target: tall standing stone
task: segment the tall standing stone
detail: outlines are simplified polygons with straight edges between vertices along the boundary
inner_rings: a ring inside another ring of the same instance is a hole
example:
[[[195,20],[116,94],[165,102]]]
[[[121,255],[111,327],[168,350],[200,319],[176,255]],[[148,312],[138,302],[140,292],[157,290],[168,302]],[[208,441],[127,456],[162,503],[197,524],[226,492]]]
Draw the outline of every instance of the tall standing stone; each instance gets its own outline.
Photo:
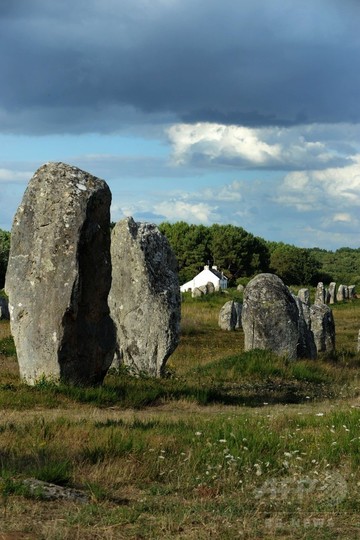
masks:
[[[296,303],[289,290],[278,276],[265,273],[257,276],[250,281],[244,291],[242,317],[242,323],[245,339],[245,351],[257,348],[271,350],[277,354],[293,360],[297,358],[297,349],[299,337],[298,321],[299,315]]]
[[[39,168],[30,181],[14,219],[11,236],[11,246],[5,288],[8,295],[11,319],[11,328],[16,347],[21,377],[29,384],[34,384],[42,377],[56,381],[63,380],[77,384],[96,384],[101,383],[112,361],[115,344],[115,333],[107,303],[107,297],[111,282],[110,239],[110,211],[111,193],[105,182],[77,168],[61,163],[48,163]]]
[[[335,323],[331,309],[326,304],[315,304],[310,307],[311,331],[313,334],[316,347],[318,353],[332,353],[335,349]]]
[[[134,375],[143,374],[156,377],[164,374],[166,361],[177,346],[179,338],[180,314],[180,291],[178,279],[176,258],[166,238],[155,225],[144,223],[137,223],[130,217],[117,223],[112,233],[111,249],[113,270],[111,291],[109,297],[109,303],[111,314],[117,328],[118,343],[114,364],[123,362]]]
[[[330,297],[329,302],[330,304],[334,304],[336,301],[336,282],[331,282],[329,285],[329,293]]]
[[[298,308],[299,316],[298,323],[299,337],[297,351],[297,357],[299,358],[316,359],[317,355],[316,345],[315,345],[313,333],[311,331],[310,306],[309,303],[303,302],[299,296],[294,296]]]
[[[324,286],[323,282],[319,282],[316,289],[315,294],[315,304],[324,304],[326,299],[326,295]]]
[[[339,302],[343,302],[346,298],[346,289],[344,285],[340,284],[338,288],[336,296],[336,300]]]

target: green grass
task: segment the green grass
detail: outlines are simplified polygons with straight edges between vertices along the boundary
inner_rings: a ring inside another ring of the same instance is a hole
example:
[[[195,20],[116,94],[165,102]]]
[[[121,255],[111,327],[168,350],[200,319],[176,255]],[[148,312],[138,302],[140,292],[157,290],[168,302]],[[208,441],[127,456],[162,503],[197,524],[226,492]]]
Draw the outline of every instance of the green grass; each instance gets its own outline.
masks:
[[[359,378],[360,356],[353,347],[359,324],[360,301],[334,307],[339,350],[332,360],[289,362],[266,351],[243,352],[243,332],[222,332],[217,325],[218,311],[229,296],[216,294],[212,299],[183,301],[182,339],[178,348],[169,361],[169,377],[162,380],[130,377],[127,373],[109,373],[101,387],[89,388],[53,384],[43,380],[31,388],[19,382],[16,360],[2,324],[0,369],[0,532],[21,532],[37,539],[185,539],[195,540],[244,538],[249,539],[354,539],[359,537],[360,491],[360,435]],[[31,493],[22,480],[30,477],[81,490],[89,497],[89,503],[41,500],[41,494]]]

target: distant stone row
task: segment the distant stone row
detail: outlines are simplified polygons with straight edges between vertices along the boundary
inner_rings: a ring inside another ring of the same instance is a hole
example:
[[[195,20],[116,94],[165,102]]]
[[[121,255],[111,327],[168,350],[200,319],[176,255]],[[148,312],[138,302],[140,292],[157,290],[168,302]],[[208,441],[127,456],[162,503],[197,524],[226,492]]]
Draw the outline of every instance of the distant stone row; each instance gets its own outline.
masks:
[[[310,306],[310,297],[308,289],[301,289],[297,296],[293,295],[278,276],[271,274],[258,274],[245,288],[243,294],[243,304],[233,301],[226,302],[220,312],[219,317],[219,326],[225,330],[233,330],[242,326],[244,332],[245,350],[258,349],[268,349],[291,360],[299,358],[315,359],[319,353],[331,354],[335,349],[335,324],[331,309],[317,297],[314,304]],[[321,290],[318,285],[317,294]]]
[[[337,302],[342,302],[356,298],[356,289],[355,285],[348,286],[341,284],[337,287],[336,282],[331,282],[327,289],[322,282],[319,282],[317,286],[315,297],[315,303],[320,303],[333,304]]]
[[[122,363],[133,373],[160,376],[163,372],[166,360],[178,344],[180,320],[180,294],[175,257],[166,239],[154,225],[135,223],[131,217],[117,223],[110,238],[110,211],[111,193],[105,182],[77,168],[61,163],[48,163],[39,168],[30,181],[13,222],[10,253],[5,288],[9,300],[10,322],[17,352],[21,379],[32,385],[43,377],[55,381],[63,380],[76,384],[100,384],[110,366]]]

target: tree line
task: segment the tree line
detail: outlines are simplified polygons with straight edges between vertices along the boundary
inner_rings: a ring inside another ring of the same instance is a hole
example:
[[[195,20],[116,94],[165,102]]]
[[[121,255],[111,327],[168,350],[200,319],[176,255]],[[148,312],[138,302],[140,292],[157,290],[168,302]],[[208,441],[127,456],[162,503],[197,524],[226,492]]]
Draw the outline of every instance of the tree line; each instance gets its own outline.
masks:
[[[177,258],[180,283],[184,283],[192,279],[206,264],[215,265],[228,277],[230,286],[247,282],[250,277],[262,272],[271,272],[277,274],[288,285],[316,285],[318,281],[360,285],[360,249],[341,248],[333,252],[318,248],[301,248],[281,242],[270,242],[255,236],[238,226],[216,224],[209,226],[189,224],[183,221],[173,223],[165,222],[159,225],[159,229],[167,238]],[[10,233],[0,229],[0,289],[4,287],[10,244]]]

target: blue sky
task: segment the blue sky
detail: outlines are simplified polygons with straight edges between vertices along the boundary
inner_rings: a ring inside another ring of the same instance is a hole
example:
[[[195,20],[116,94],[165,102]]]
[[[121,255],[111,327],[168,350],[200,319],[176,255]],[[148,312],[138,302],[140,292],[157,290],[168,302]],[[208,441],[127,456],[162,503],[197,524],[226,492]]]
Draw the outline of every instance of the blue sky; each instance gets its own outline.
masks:
[[[0,5],[0,66],[2,77],[0,97],[0,227],[8,231],[27,184],[37,168],[47,161],[62,161],[79,167],[107,181],[113,194],[112,219],[116,221],[131,214],[136,220],[156,222],[184,220],[190,223],[232,223],[266,239],[291,243],[300,246],[333,249],[344,246],[360,247],[360,34],[358,30],[360,3],[356,0],[129,0],[65,0],[56,3],[45,0],[3,0]]]

